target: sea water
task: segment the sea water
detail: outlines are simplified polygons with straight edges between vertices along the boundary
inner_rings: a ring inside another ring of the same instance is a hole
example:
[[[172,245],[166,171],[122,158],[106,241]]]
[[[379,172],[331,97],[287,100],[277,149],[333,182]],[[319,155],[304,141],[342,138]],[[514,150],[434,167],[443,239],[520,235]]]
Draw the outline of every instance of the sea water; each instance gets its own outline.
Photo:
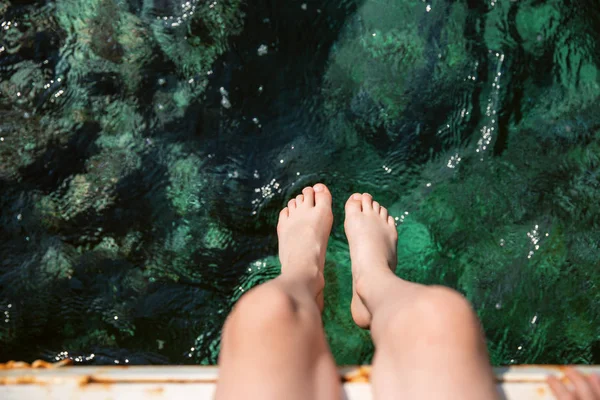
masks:
[[[335,219],[327,257],[324,321],[328,339],[338,364],[368,363],[374,353],[369,334],[353,325],[349,311],[352,288],[347,242],[343,231],[343,203],[352,192],[369,192],[395,216],[399,231],[397,275],[417,282],[451,286],[467,296],[481,319],[493,364],[600,362],[600,39],[600,3],[592,0],[290,0],[106,0],[0,1],[0,361],[72,358],[76,364],[215,364],[223,323],[234,302],[248,289],[278,274],[276,223],[279,210],[306,185],[324,182],[333,194]]]

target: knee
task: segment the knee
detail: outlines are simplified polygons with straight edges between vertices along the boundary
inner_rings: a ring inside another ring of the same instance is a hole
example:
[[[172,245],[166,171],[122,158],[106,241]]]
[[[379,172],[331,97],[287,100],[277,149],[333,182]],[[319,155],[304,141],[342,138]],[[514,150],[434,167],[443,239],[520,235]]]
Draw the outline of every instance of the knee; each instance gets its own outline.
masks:
[[[414,303],[407,315],[395,315],[390,321],[390,328],[395,331],[411,329],[416,336],[426,337],[434,341],[452,341],[458,338],[462,341],[479,341],[482,335],[479,321],[470,304],[462,295],[451,289],[440,286],[432,286],[423,291],[418,298],[414,299]]]
[[[458,292],[449,288],[441,286],[432,286],[427,289],[422,298],[418,299],[417,304],[417,309],[432,325],[455,326],[462,326],[479,322],[468,300]]]
[[[245,335],[256,333],[261,334],[269,330],[273,329],[273,326],[287,326],[293,323],[297,318],[297,305],[292,297],[273,285],[264,285],[255,288],[243,295],[234,307],[226,322],[224,329],[225,335],[228,330],[235,330],[241,332]]]

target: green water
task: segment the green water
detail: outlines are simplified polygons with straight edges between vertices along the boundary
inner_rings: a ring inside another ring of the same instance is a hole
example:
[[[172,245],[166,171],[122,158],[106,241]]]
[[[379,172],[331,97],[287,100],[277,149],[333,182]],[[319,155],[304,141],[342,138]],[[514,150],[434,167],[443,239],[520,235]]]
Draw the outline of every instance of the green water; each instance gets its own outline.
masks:
[[[215,1],[127,0],[0,1],[0,361],[73,358],[77,364],[112,364],[215,363],[218,352],[220,331],[229,309],[245,290],[278,274],[275,228],[278,210],[305,185],[323,181],[333,192],[335,221],[327,257],[325,326],[336,361],[344,364],[369,362],[374,350],[368,334],[354,326],[350,316],[351,280],[348,250],[343,230],[343,203],[352,192],[371,192],[398,219],[398,275],[418,282],[451,286],[469,298],[483,322],[493,363],[600,363],[600,38],[600,5],[597,1],[537,0],[424,1],[418,0],[221,0]]]

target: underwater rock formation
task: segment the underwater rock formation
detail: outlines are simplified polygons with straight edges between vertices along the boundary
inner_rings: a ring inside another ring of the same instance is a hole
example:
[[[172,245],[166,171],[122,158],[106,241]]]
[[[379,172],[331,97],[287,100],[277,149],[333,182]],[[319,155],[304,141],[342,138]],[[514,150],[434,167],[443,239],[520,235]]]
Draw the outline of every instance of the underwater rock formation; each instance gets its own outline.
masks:
[[[466,1],[352,0],[297,3],[281,1],[66,0],[56,2],[0,0],[0,359],[70,359],[79,364],[214,363],[218,357],[220,330],[231,307],[244,292],[278,274],[275,228],[279,209],[305,185],[323,181],[333,192],[335,221],[326,264],[324,327],[338,363],[369,363],[374,352],[368,333],[355,327],[350,316],[351,272],[343,226],[343,201],[354,191],[372,193],[397,218],[399,234],[397,275],[422,283],[449,285],[467,296],[481,318],[493,363],[599,363],[600,253],[600,151],[598,27],[600,11],[593,1]]]

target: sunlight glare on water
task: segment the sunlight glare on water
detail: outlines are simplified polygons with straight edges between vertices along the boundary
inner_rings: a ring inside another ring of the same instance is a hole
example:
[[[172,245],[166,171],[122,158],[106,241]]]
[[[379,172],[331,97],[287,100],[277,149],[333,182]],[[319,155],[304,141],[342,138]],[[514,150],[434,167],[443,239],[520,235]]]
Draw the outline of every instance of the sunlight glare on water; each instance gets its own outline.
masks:
[[[349,310],[352,288],[347,243],[343,228],[343,204],[352,192],[369,192],[394,215],[399,234],[397,275],[407,279],[456,288],[472,302],[485,330],[494,365],[530,363],[600,363],[600,268],[600,100],[597,27],[600,23],[600,6],[595,1],[527,0],[355,0],[294,2],[253,0],[65,0],[58,2],[0,0],[0,360],[71,359],[78,364],[208,364],[217,362],[221,328],[230,309],[245,291],[279,274],[275,228],[280,209],[305,186],[323,181],[333,193],[335,220],[327,255],[324,324],[338,364],[368,364],[374,352],[370,336],[353,325]]]

